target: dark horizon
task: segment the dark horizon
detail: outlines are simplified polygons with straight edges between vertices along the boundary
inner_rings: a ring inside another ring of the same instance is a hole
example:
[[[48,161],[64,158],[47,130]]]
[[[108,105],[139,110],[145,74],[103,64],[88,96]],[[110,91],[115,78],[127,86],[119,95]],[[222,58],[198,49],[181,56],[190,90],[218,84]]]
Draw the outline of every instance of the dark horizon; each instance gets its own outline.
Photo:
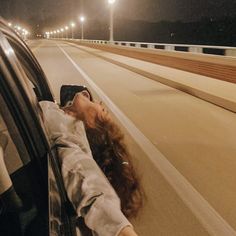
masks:
[[[213,18],[230,17],[236,16],[236,0],[155,0],[129,0],[116,0],[115,7],[115,15],[119,18],[127,18],[130,20],[143,20],[149,22],[170,21],[177,21],[190,22],[197,21],[205,17]],[[83,13],[86,17],[86,18],[91,20],[109,17],[109,8],[107,0],[57,0],[34,0],[36,1],[22,0],[20,2],[16,0],[0,0],[0,15],[9,20],[28,22],[29,25],[34,24],[41,24],[43,23],[42,28],[47,27],[58,27],[55,25],[48,25],[47,19],[54,18],[56,22],[54,24],[66,24],[69,20],[77,21],[79,15]]]
[[[235,33],[236,23],[236,1],[232,0],[181,0],[177,1],[173,0],[146,0],[144,5],[143,0],[116,0],[114,26],[114,31],[115,39],[126,41],[138,41],[170,43],[187,43],[210,44],[230,46],[235,46],[236,38]],[[72,0],[68,1],[62,0],[54,0],[48,1],[44,0],[38,1],[34,1],[22,0],[20,4],[15,0],[0,0],[0,15],[12,23],[22,25],[32,32],[33,35],[42,34],[47,31],[51,31],[66,25],[73,20],[78,24],[75,30],[76,37],[80,37],[80,31],[78,17],[82,12],[86,15],[85,30],[85,37],[92,39],[108,39],[109,23],[109,7],[106,0],[85,0]]]

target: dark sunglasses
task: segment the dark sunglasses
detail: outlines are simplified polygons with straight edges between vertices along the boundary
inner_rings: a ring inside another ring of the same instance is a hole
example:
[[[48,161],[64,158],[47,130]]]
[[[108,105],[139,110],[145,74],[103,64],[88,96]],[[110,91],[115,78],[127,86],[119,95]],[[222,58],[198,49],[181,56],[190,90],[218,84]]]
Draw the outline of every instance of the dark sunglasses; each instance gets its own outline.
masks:
[[[70,103],[68,102],[72,102],[76,94],[82,92],[82,91],[86,91],[88,92],[90,101],[93,101],[93,97],[92,97],[91,93],[86,86],[74,85],[62,85],[60,89],[60,106],[63,107],[67,106]]]

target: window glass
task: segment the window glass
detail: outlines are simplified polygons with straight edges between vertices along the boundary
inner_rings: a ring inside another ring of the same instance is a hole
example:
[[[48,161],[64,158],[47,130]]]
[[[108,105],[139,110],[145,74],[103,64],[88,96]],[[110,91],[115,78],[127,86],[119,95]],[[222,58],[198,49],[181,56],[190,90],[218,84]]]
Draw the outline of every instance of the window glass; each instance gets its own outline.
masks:
[[[14,144],[9,134],[8,130],[4,121],[0,113],[0,138],[5,139],[6,137],[7,141],[7,145],[5,150],[4,151],[4,159],[7,169],[9,173],[10,174],[14,173],[16,170],[20,169],[23,165],[22,161]]]
[[[15,54],[17,57],[29,81],[26,83],[30,84],[33,94],[37,96],[38,101],[40,101],[44,99],[51,100],[52,100],[51,92],[47,89],[49,89],[43,73],[36,62],[35,61],[30,54],[31,53],[28,53],[26,49],[22,48],[22,46],[17,43],[10,38],[9,37],[9,42],[12,47],[14,50]]]
[[[30,55],[15,42],[10,39],[9,38],[9,43],[13,48],[16,56],[26,76],[24,77],[25,81],[26,91],[28,93],[28,97],[37,113],[38,114],[42,116],[42,112],[38,102],[45,99],[43,93],[41,86],[38,82],[39,79],[40,81],[40,74],[38,69]]]

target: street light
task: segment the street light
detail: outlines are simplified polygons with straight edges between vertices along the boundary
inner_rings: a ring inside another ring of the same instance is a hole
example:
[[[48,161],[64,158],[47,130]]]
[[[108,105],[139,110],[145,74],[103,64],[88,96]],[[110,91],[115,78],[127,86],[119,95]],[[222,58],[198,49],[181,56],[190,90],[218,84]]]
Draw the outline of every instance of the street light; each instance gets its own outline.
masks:
[[[81,27],[81,40],[85,39],[84,38],[84,25],[85,17],[83,16],[80,17]]]
[[[70,26],[71,24],[71,36],[73,40],[74,37],[74,31],[75,23],[73,22],[71,22]]]
[[[111,42],[114,41],[113,30],[113,22],[114,8],[114,4],[116,0],[108,0],[108,2],[110,5],[110,29],[109,27],[110,33],[110,39],[109,39]]]

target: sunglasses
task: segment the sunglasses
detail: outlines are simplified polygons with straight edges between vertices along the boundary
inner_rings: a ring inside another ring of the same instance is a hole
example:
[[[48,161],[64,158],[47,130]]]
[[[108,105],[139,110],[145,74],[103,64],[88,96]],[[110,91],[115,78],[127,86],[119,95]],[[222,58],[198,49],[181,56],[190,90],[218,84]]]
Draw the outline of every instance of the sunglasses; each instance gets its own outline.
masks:
[[[76,94],[81,92],[86,91],[88,92],[90,101],[93,101],[93,98],[90,91],[89,90],[86,86],[74,85],[62,85],[60,91],[60,103],[61,107],[67,107],[72,105]]]

